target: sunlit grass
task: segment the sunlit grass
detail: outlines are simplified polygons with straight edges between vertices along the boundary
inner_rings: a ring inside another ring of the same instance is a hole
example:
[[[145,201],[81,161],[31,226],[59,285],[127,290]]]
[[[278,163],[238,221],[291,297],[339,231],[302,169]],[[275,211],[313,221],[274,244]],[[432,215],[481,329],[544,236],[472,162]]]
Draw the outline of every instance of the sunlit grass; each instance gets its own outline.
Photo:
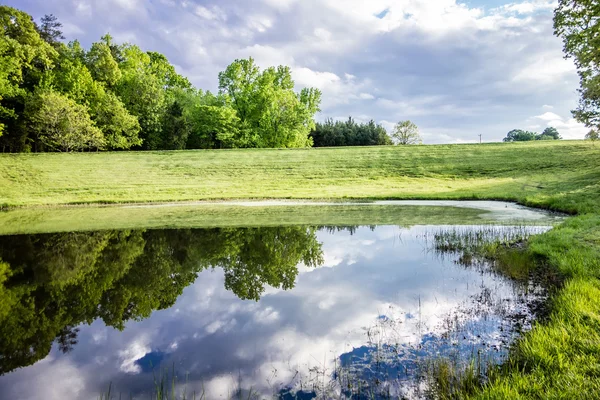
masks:
[[[570,141],[508,144],[456,145],[288,150],[255,150],[64,154],[0,155],[0,207],[98,203],[153,202],[220,199],[486,199],[518,201],[523,204],[578,214],[557,228],[531,239],[518,257],[519,262],[535,262],[560,274],[566,282],[553,298],[549,317],[538,324],[516,344],[507,363],[492,374],[489,381],[480,387],[470,378],[467,388],[453,391],[452,398],[507,399],[552,398],[561,399],[600,399],[600,219],[600,146],[592,142]]]

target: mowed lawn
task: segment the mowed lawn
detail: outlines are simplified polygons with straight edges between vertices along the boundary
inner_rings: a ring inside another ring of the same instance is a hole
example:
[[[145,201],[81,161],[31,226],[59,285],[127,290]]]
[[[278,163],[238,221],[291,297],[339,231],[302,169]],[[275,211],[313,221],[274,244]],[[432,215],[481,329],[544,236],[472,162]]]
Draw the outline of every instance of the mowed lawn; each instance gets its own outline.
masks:
[[[441,199],[478,198],[516,200],[529,204],[575,212],[590,211],[595,208],[593,196],[600,194],[600,144],[580,141],[544,142],[524,143],[341,148],[299,149],[254,149],[142,152],[9,154],[0,154],[0,206],[25,206],[94,203],[155,202],[231,199],[381,199],[432,198]]]

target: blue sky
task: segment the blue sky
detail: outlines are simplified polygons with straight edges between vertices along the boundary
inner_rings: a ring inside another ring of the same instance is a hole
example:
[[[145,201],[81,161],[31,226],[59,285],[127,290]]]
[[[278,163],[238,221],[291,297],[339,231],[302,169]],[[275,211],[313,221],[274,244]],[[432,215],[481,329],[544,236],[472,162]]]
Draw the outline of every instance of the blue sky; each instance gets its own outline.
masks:
[[[52,12],[62,21],[67,39],[78,38],[86,47],[108,31],[118,40],[134,42],[145,49],[163,52],[179,70],[202,89],[216,90],[218,73],[236,58],[254,57],[261,66],[291,65],[297,87],[314,86],[323,90],[322,111],[316,119],[354,117],[358,120],[373,119],[390,129],[399,120],[410,119],[419,125],[425,143],[451,143],[477,141],[481,132],[484,141],[500,141],[510,129],[518,128],[541,131],[548,126],[555,126],[565,138],[583,138],[587,130],[572,119],[570,112],[576,105],[578,81],[572,61],[563,59],[561,41],[552,35],[552,13],[556,1],[536,0],[509,2],[498,0],[369,0],[44,0],[5,0],[6,4],[22,9],[37,18]]]

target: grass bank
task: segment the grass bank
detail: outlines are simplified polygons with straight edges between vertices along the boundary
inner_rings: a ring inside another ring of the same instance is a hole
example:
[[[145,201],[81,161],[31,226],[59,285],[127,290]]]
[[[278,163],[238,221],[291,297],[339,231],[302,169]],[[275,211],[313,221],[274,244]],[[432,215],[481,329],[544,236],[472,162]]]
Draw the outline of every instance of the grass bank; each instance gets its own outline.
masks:
[[[578,214],[555,229],[531,240],[526,250],[528,256],[557,271],[565,277],[567,284],[553,297],[551,314],[518,342],[508,363],[496,372],[483,388],[473,388],[468,397],[483,399],[527,399],[532,398],[591,399],[600,397],[600,146],[589,142],[531,142],[533,143],[290,150],[253,150],[70,154],[0,155],[0,204],[9,207],[97,203],[148,202],[267,198],[342,199],[493,199],[518,201],[523,204]]]

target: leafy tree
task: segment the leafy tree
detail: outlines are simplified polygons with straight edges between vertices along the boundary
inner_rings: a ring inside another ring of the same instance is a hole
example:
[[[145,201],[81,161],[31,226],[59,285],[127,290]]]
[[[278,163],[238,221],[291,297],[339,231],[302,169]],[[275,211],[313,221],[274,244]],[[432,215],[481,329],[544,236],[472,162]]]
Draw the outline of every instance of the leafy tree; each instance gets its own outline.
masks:
[[[253,138],[243,135],[249,133],[249,130],[240,129],[240,121],[235,110],[232,108],[224,106],[202,105],[198,105],[195,109],[191,119],[193,130],[186,147],[191,149],[208,148],[225,148],[246,147],[253,142]]]
[[[407,119],[406,121],[401,121],[396,124],[391,135],[392,139],[399,145],[410,145],[421,144],[422,140],[417,125]]]
[[[591,128],[600,128],[600,52],[598,52],[600,33],[600,5],[597,1],[589,0],[580,1],[566,0],[559,0],[554,17],[554,33],[563,40],[565,56],[574,60],[580,80],[580,97],[579,106],[572,112],[576,119]]]
[[[103,133],[106,144],[106,148],[111,150],[118,149],[128,149],[142,144],[142,140],[139,135],[141,129],[137,118],[130,114],[117,96],[108,90],[98,100],[91,108],[91,115],[94,122]]]
[[[597,130],[593,130],[595,129],[591,130],[585,135],[586,140],[596,141],[600,139],[600,135]]]
[[[516,129],[509,131],[507,135],[503,140],[505,142],[528,141],[536,140],[537,136],[538,136],[535,132],[525,131],[519,129]]]
[[[9,127],[10,135],[6,135],[1,139],[3,148],[7,147],[13,151],[24,151],[29,150],[28,133],[20,118],[22,114],[27,95],[39,82],[43,74],[52,67],[57,56],[56,51],[41,38],[32,19],[28,14],[7,6],[0,6],[0,137],[5,131],[5,126]]]
[[[72,151],[104,148],[105,142],[102,133],[91,120],[85,107],[58,93],[47,89],[39,89],[27,104],[26,113],[30,128],[37,138],[47,149],[57,151]]]
[[[294,85],[289,68],[282,66],[269,68],[262,72],[255,64],[253,58],[245,60],[236,60],[224,71],[219,74],[219,85],[220,93],[227,96],[240,121],[240,131],[243,135],[256,141],[247,147],[305,147],[311,144],[309,134],[314,125],[314,114],[319,111],[321,93],[318,89],[306,88],[299,93],[294,92]]]
[[[63,24],[59,22],[57,17],[52,14],[48,14],[41,18],[41,22],[40,26],[36,27],[39,34],[42,39],[54,47],[59,47],[60,41],[65,39],[65,38],[61,29]]]
[[[113,87],[120,80],[122,75],[117,62],[113,56],[109,45],[103,42],[95,42],[85,56],[87,66],[95,80],[103,83],[109,87]]]
[[[140,136],[143,141],[142,148],[148,150],[159,149],[162,143],[162,125],[163,115],[166,109],[166,100],[165,91],[161,79],[152,73],[150,56],[135,45],[127,45],[122,47],[122,56],[124,60],[120,65],[122,77],[116,86],[115,91],[129,112],[138,118],[141,129]]]
[[[556,128],[552,127],[547,127],[541,134],[536,136],[536,140],[560,140],[561,138],[560,134],[559,133]]]

